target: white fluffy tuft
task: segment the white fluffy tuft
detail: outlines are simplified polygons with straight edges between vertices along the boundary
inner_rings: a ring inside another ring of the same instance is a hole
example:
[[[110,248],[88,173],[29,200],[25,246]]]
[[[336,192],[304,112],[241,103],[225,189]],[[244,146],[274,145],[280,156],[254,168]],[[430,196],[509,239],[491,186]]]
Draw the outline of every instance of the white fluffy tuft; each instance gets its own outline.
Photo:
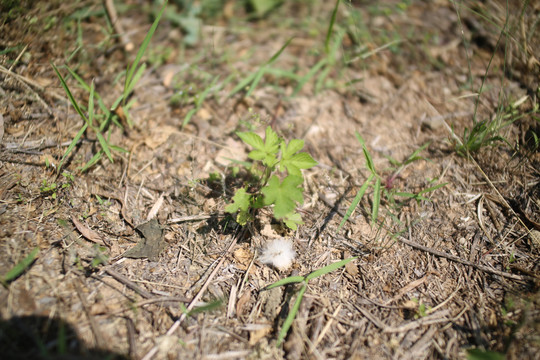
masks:
[[[274,240],[267,243],[259,259],[262,263],[266,264],[271,265],[280,270],[285,270],[290,267],[294,259],[296,254],[293,248],[293,245],[291,241],[284,238]]]

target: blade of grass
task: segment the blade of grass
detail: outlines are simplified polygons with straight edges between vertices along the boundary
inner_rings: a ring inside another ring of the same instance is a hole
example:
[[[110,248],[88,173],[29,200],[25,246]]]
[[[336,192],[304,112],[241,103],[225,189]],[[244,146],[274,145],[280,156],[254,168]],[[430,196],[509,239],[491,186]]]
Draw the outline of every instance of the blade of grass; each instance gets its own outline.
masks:
[[[420,152],[427,148],[429,146],[430,142],[427,142],[427,143],[421,146],[411,154],[403,164],[404,165],[406,165],[417,160],[422,159],[422,157],[418,156]]]
[[[62,86],[68,97],[73,106],[82,119],[86,122],[87,124],[88,120],[80,108],[77,102],[73,96],[67,85],[67,84],[55,65],[52,62],[51,64],[55,72],[59,78]]]
[[[376,173],[373,161],[371,156],[368,151],[364,140],[358,132],[356,132],[356,136],[358,140],[362,146],[364,155],[367,163],[366,165],[371,172],[372,174],[376,174]]]
[[[36,247],[21,261],[10,270],[2,277],[1,281],[3,285],[7,287],[7,284],[15,279],[25,271],[33,262],[36,258],[39,252],[39,247]]]
[[[127,69],[124,88],[123,99],[124,104],[130,92],[129,89],[133,89],[135,83],[134,80],[134,76],[138,70],[138,67],[143,55],[145,52],[151,40],[153,35],[156,30],[161,17],[167,5],[168,1],[169,0],[165,0],[157,16],[148,32],[139,49],[137,53],[134,61],[131,66]]]
[[[303,87],[321,68],[327,64],[327,59],[325,58],[326,59],[322,59],[313,67],[310,70],[305,76],[300,79],[296,87],[291,96],[292,97],[296,96]]]
[[[373,179],[375,174],[371,174],[361,187],[358,192],[348,209],[343,219],[338,228],[337,232],[339,232],[345,223],[349,218],[352,214],[364,195],[369,185]]]
[[[281,343],[284,339],[288,331],[291,326],[298,311],[304,294],[307,288],[307,284],[304,284],[300,290],[294,303],[285,321],[284,322],[279,334],[276,346],[279,347]]]
[[[377,178],[374,187],[373,201],[372,208],[372,224],[376,223],[378,218],[378,214],[381,196],[381,180],[378,176]]]
[[[302,276],[292,276],[280,280],[264,288],[264,290],[269,290],[273,288],[293,283],[303,282],[305,278]]]
[[[102,150],[100,150],[81,168],[81,172],[85,172],[85,171],[96,163],[101,159],[103,152]]]
[[[95,89],[94,82],[92,81],[90,89],[90,93],[88,103],[88,118],[89,124],[92,128],[93,125],[94,115],[94,95]]]
[[[277,59],[285,49],[291,42],[293,39],[293,37],[289,38],[286,43],[263,65],[269,65],[276,61]]]
[[[443,183],[436,185],[422,190],[417,194],[420,195],[430,192],[431,192],[443,187],[444,186],[448,184],[449,183]]]
[[[333,30],[333,29],[337,15],[338,8],[339,6],[340,0],[336,0],[336,3],[334,7],[330,21],[327,32],[325,40],[325,51],[328,55],[329,53],[330,41]]]
[[[89,124],[85,123],[75,136],[69,145],[64,154],[62,158],[58,167],[57,172],[59,174],[61,170],[65,160],[79,141],[82,136],[86,130]]]
[[[305,277],[305,281],[307,282],[312,279],[326,274],[335,270],[345,265],[351,261],[357,258],[358,257],[351,257],[328,265],[309,274]]]
[[[107,142],[103,136],[100,132],[96,131],[96,136],[103,150],[111,162],[114,162],[110,151],[109,146]]]

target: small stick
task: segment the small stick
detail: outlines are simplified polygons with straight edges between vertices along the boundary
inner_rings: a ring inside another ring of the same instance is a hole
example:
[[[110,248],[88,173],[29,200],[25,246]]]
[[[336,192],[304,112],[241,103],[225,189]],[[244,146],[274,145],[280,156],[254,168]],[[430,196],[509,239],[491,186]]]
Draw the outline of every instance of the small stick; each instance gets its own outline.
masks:
[[[129,52],[133,51],[135,47],[133,43],[129,38],[122,25],[118,20],[118,16],[116,10],[113,0],[104,0],[104,6],[106,10],[108,16],[115,31],[118,35],[121,43],[124,47],[125,51]]]
[[[534,281],[535,278],[528,276],[522,276],[508,273],[494,269],[481,265],[476,264],[453,255],[429,248],[425,246],[410,241],[403,237],[399,236],[399,241],[416,249],[424,251],[436,256],[445,258],[452,261],[460,263],[464,265],[470,266],[478,270],[482,271],[514,280],[518,280],[523,281],[530,280]]]
[[[133,282],[124,276],[114,270],[110,268],[105,268],[104,270],[105,272],[116,280],[125,285],[129,288],[145,298],[150,299],[155,297],[150,293],[140,288]]]

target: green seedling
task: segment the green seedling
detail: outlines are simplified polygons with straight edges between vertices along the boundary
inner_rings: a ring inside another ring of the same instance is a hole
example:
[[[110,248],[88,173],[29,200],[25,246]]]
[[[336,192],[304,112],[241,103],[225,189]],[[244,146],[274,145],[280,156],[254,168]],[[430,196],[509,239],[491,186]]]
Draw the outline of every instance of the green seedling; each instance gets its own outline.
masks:
[[[298,293],[294,303],[288,314],[278,335],[277,346],[281,344],[287,334],[289,329],[293,322],[300,307],[302,299],[307,289],[309,281],[317,277],[324,275],[344,266],[357,257],[353,257],[351,258],[345,259],[331,264],[312,272],[306,276],[293,276],[282,279],[264,288],[263,290],[269,290],[276,287],[281,286],[298,283],[301,283],[301,287]]]
[[[257,162],[250,169],[254,179],[243,187],[237,190],[233,198],[233,203],[228,205],[224,210],[229,213],[238,213],[236,219],[239,224],[243,225],[252,220],[255,211],[266,206],[272,206],[274,217],[284,222],[289,228],[296,230],[298,224],[303,224],[300,214],[295,211],[296,203],[303,204],[303,191],[301,187],[303,180],[301,169],[308,169],[318,164],[308,153],[299,151],[304,147],[304,140],[294,139],[287,144],[269,125],[265,132],[265,140],[253,132],[237,132],[237,135],[248,145],[255,149],[249,153],[248,157]],[[282,180],[276,174],[286,175]]]
[[[50,195],[52,199],[57,199],[57,190],[65,189],[70,187],[74,181],[73,175],[65,171],[61,174],[65,179],[67,181],[59,185],[56,182],[50,183],[46,180],[48,179],[43,179],[40,188],[41,193],[45,195]]]
[[[39,253],[39,249],[40,248],[36,247],[20,262],[16,265],[0,278],[0,282],[1,282],[3,286],[7,288],[8,284],[20,276],[35,260]]]
[[[121,107],[122,112],[125,114],[128,125],[132,126],[129,114],[130,103],[126,103],[135,86],[147,67],[141,60],[149,44],[167,4],[166,0],[148,32],[139,49],[133,62],[126,70],[123,93],[119,96],[110,108],[105,105],[103,99],[95,90],[93,82],[89,85],[68,66],[67,70],[89,94],[89,96],[86,109],[77,102],[63,77],[55,65],[51,64],[60,81],[63,88],[67,95],[70,102],[83,121],[83,125],[69,145],[64,154],[56,171],[60,173],[64,163],[74,148],[79,142],[87,130],[92,130],[96,137],[100,146],[100,150],[81,168],[83,172],[98,162],[102,157],[104,153],[111,162],[113,161],[112,151],[121,152],[127,152],[126,150],[110,143],[110,137],[111,133],[110,124],[113,123],[122,129],[122,126],[118,120],[117,110]],[[99,111],[96,108],[96,100]]]
[[[348,209],[338,228],[338,233],[359,204],[369,187],[373,187],[373,193],[371,215],[371,221],[373,225],[377,222],[382,195],[392,204],[396,205],[395,197],[411,198],[417,201],[430,201],[423,194],[432,192],[446,185],[446,183],[438,184],[422,190],[418,193],[398,192],[394,190],[394,182],[401,172],[410,164],[416,161],[425,159],[418,154],[430,144],[428,143],[424,144],[410,155],[406,160],[400,163],[392,159],[390,160],[397,167],[393,169],[390,175],[383,179],[383,178],[377,171],[370,153],[368,152],[364,139],[356,132],[357,139],[361,143],[367,167],[370,173],[368,177],[359,190]]]

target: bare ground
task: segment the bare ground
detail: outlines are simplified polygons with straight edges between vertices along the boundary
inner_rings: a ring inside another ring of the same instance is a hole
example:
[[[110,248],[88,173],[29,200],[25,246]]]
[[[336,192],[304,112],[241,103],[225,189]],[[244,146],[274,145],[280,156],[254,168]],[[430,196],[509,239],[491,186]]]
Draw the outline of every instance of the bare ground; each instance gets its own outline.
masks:
[[[59,176],[49,164],[57,164],[81,125],[49,63],[71,65],[87,82],[93,81],[108,105],[122,90],[113,80],[134,56],[102,30],[107,27],[101,4],[86,1],[67,5],[23,1],[25,8],[13,17],[3,13],[0,44],[2,51],[0,80],[0,274],[4,274],[37,246],[40,254],[30,268],[0,291],[0,343],[6,358],[102,358],[106,356],[139,359],[156,349],[155,358],[180,359],[298,359],[386,359],[465,358],[467,348],[496,351],[511,359],[535,359],[540,351],[539,235],[540,227],[539,152],[529,144],[540,128],[532,113],[539,85],[538,30],[531,27],[540,15],[540,9],[532,4],[520,18],[519,8],[512,8],[512,19],[534,35],[509,41],[506,61],[497,41],[497,32],[465,10],[460,21],[453,5],[444,1],[412,3],[404,12],[373,15],[368,4],[341,5],[338,20],[349,20],[353,9],[361,13],[375,40],[364,44],[374,54],[330,73],[334,87],[315,93],[314,81],[308,82],[298,96],[289,98],[295,84],[268,75],[250,97],[227,96],[240,78],[255,70],[294,36],[274,66],[304,74],[317,63],[312,51],[323,42],[333,4],[284,5],[262,20],[247,22],[231,17],[232,2],[214,26],[205,25],[195,48],[181,47],[182,33],[165,19],[157,30],[148,59],[153,61],[134,91],[133,128],[112,131],[110,141],[128,150],[126,154],[116,153],[113,164],[105,158],[84,174],[77,169],[94,155],[100,145],[90,131],[76,147],[64,168],[74,179]],[[246,159],[247,150],[234,133],[256,123],[269,124],[286,139],[301,138],[319,165],[305,172],[305,201],[300,209],[305,223],[295,233],[272,221],[268,212],[261,212],[256,222],[241,229],[223,210],[242,178],[234,176],[226,158]],[[508,103],[529,95],[516,111],[525,115],[500,132],[509,142],[484,147],[470,159],[457,155],[452,130],[459,135],[472,124],[476,95],[488,65],[496,69],[487,77],[476,115],[480,119],[492,119],[502,99]],[[388,188],[415,193],[441,182],[447,185],[426,195],[430,201],[409,201],[399,208],[383,200],[378,225],[370,224],[371,196],[370,192],[340,232],[338,226],[355,195],[369,174],[356,132],[362,135]],[[295,296],[294,286],[261,292],[264,287],[290,274],[304,274],[349,256],[359,256],[351,265],[311,281],[298,315],[284,344],[276,348],[277,334]],[[260,263],[257,256],[265,242],[280,235],[292,239],[298,255],[291,269],[280,272]],[[140,225],[155,217],[163,230],[161,254],[139,259],[122,256],[141,239]],[[136,5],[122,11],[119,20],[139,44],[149,26],[149,3],[141,12]],[[219,74],[221,89],[206,100],[184,129],[183,118],[194,106],[190,99]],[[413,162],[394,178],[388,157],[402,161],[425,143],[424,160]],[[222,299],[222,307],[183,318],[180,304],[202,304]],[[381,49],[380,36],[396,31],[404,36],[397,49]],[[77,23],[68,17],[86,8],[97,13],[81,19],[82,44],[77,43]],[[344,36],[340,55],[359,47],[353,34]],[[500,21],[501,5],[488,2],[482,5]],[[179,106],[170,101],[179,91],[192,92]],[[70,79],[71,89],[84,104],[88,96]],[[301,19],[323,24],[310,35]],[[44,191],[44,184],[57,184],[55,191]]]

